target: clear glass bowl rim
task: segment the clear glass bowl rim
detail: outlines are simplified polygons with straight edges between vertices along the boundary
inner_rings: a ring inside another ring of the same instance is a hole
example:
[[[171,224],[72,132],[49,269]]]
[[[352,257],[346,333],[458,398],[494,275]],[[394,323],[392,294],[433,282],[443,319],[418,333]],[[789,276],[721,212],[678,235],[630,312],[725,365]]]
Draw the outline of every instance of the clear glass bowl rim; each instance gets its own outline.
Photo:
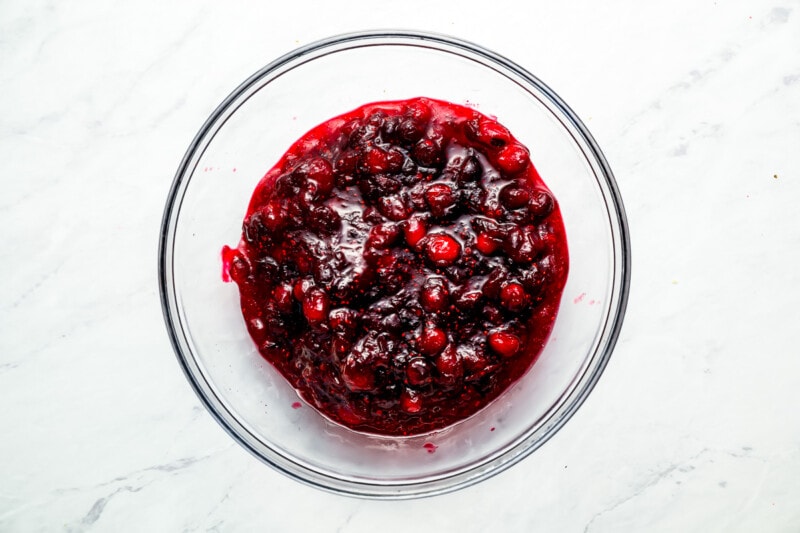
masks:
[[[212,113],[195,136],[181,161],[168,194],[160,229],[158,257],[158,279],[161,304],[168,335],[181,368],[198,397],[212,416],[233,439],[260,460],[295,480],[336,494],[375,499],[407,499],[447,493],[472,485],[499,473],[525,458],[551,438],[575,413],[591,392],[604,370],[618,339],[627,307],[631,275],[631,247],[626,212],[612,171],[600,148],[584,124],[559,96],[534,75],[510,60],[474,43],[442,34],[407,30],[375,30],[336,35],[296,49],[272,61],[239,85]],[[235,428],[235,420],[229,420],[212,399],[207,385],[199,380],[189,345],[182,337],[185,333],[180,326],[178,306],[173,283],[171,250],[173,245],[182,195],[190,180],[189,165],[196,153],[204,148],[204,140],[239,98],[265,77],[306,56],[349,43],[369,41],[376,45],[407,44],[418,41],[441,47],[458,49],[477,57],[483,66],[504,69],[523,80],[544,96],[578,132],[601,171],[606,201],[614,208],[608,213],[614,236],[614,297],[598,348],[588,369],[580,378],[571,395],[554,414],[543,434],[534,433],[489,461],[449,477],[403,484],[356,482],[323,474],[269,449],[266,455]]]

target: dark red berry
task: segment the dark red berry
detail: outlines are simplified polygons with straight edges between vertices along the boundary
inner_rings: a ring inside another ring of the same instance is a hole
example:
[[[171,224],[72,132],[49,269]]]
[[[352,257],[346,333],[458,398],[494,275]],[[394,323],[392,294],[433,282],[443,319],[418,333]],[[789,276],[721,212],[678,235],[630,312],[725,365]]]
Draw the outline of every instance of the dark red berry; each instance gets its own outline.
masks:
[[[447,336],[441,329],[434,327],[426,327],[422,332],[417,342],[419,351],[428,355],[434,355],[441,351],[447,343]]]
[[[422,398],[418,393],[410,389],[405,389],[401,395],[401,407],[404,412],[411,414],[417,414],[422,408]]]
[[[246,283],[251,269],[247,258],[243,256],[239,253],[235,253],[230,261],[230,265],[228,271],[228,275],[230,276],[231,280],[240,285]]]
[[[530,193],[524,188],[519,187],[515,184],[511,184],[500,190],[500,200],[505,207],[509,209],[517,209],[527,206],[530,197]]]
[[[428,205],[434,215],[439,216],[445,212],[445,210],[453,205],[455,201],[455,196],[451,187],[448,185],[441,183],[437,183],[429,186],[424,194]]]
[[[430,312],[440,312],[446,309],[449,304],[449,290],[446,282],[443,278],[437,277],[432,277],[427,279],[422,288],[420,295],[420,302],[423,308]]]
[[[404,116],[423,123],[427,123],[431,117],[432,111],[430,106],[418,98],[417,100],[410,101],[405,105],[404,112]]]
[[[465,131],[468,137],[488,148],[502,148],[512,140],[510,133],[506,128],[495,121],[484,117],[478,117],[466,122]]]
[[[398,239],[400,235],[400,229],[394,224],[381,224],[383,225],[374,226],[370,231],[366,244],[370,247],[378,249],[385,249],[391,247]]]
[[[444,234],[434,234],[428,236],[425,244],[426,252],[431,261],[440,266],[446,266],[451,264],[457,260],[460,256],[462,251],[461,246],[455,239],[448,235]]]
[[[405,141],[412,143],[416,142],[424,136],[427,124],[422,121],[409,117],[404,119],[399,123],[398,130],[399,136]]]
[[[496,353],[503,357],[511,357],[517,354],[520,349],[520,339],[515,335],[505,332],[500,331],[491,333],[488,338],[489,347]]]
[[[374,147],[364,151],[363,164],[362,162],[365,171],[371,174],[378,174],[387,171],[389,167],[388,153],[380,148]]]
[[[529,211],[536,217],[543,218],[549,215],[553,211],[554,205],[554,201],[552,195],[546,191],[538,189],[531,196],[528,206]]]
[[[328,316],[329,301],[325,291],[317,287],[313,287],[306,291],[303,302],[303,312],[306,318],[310,323],[315,324],[323,322]]]
[[[432,167],[436,165],[440,162],[441,154],[441,148],[437,142],[431,139],[421,139],[414,147],[412,153],[413,156],[420,165],[427,167]]]
[[[481,291],[474,289],[461,291],[456,295],[455,305],[458,309],[464,312],[470,312],[476,309],[482,300],[483,295]]]
[[[291,284],[286,281],[275,286],[272,293],[273,300],[280,311],[284,313],[288,313],[292,311],[293,301],[293,288]]]
[[[325,205],[318,205],[312,207],[309,211],[307,219],[309,226],[318,232],[325,233],[334,233],[340,228],[341,222],[340,215],[330,207]]]
[[[358,312],[354,310],[346,308],[339,308],[330,311],[328,319],[331,327],[333,331],[345,336],[349,337],[356,333],[358,326]]]
[[[477,180],[481,177],[483,170],[482,166],[478,158],[474,156],[467,157],[462,167],[459,176],[460,180],[469,182]]]
[[[333,421],[368,433],[411,435],[441,429],[480,410],[527,371],[544,344],[555,317],[568,269],[563,226],[556,204],[529,159],[528,152],[496,121],[468,108],[423,98],[370,104],[319,125],[294,144],[256,188],[244,222],[239,247],[222,251],[225,271],[239,287],[245,324],[260,353],[316,408]]]
[[[273,200],[266,204],[260,211],[260,220],[268,231],[273,232],[280,230],[284,223],[286,216],[286,211],[278,200]]]
[[[424,238],[427,233],[425,221],[417,217],[412,217],[403,222],[403,230],[406,242],[411,246],[414,247]]]
[[[448,345],[438,356],[435,362],[436,368],[443,381],[451,384],[456,382],[463,377],[464,369],[461,357],[456,349],[453,345]]]
[[[302,302],[304,300],[306,292],[312,287],[314,286],[314,281],[309,278],[303,278],[297,280],[293,288],[293,294],[297,300]]]
[[[528,297],[522,285],[517,282],[509,282],[501,289],[500,298],[502,305],[511,311],[518,311],[523,309],[527,304]]]
[[[344,383],[350,391],[357,392],[365,392],[373,390],[375,386],[375,375],[374,370],[369,361],[352,352],[347,357],[341,371],[342,379]]]
[[[395,221],[405,220],[411,214],[411,208],[405,200],[405,199],[399,196],[389,196],[387,197],[381,197],[378,202],[378,211],[384,216],[390,220]]]
[[[409,361],[406,367],[406,382],[413,387],[418,387],[426,385],[430,382],[431,376],[431,367],[427,360],[421,357],[415,357]]]
[[[388,172],[394,173],[398,172],[402,169],[405,162],[405,158],[402,152],[397,149],[389,149],[386,155],[386,168]]]
[[[509,175],[513,176],[518,174],[526,168],[530,161],[528,152],[523,146],[516,144],[510,144],[501,149],[497,156],[497,163],[501,170]]]
[[[359,157],[357,152],[353,150],[348,150],[344,152],[337,158],[333,169],[335,174],[342,177],[352,177],[356,170]],[[344,180],[340,186],[350,184]]]
[[[496,251],[500,247],[500,242],[496,239],[489,235],[488,233],[484,232],[477,235],[475,246],[478,251],[485,255],[490,255]]]
[[[327,196],[333,187],[334,183],[332,166],[325,158],[317,157],[301,164],[295,169],[294,174],[305,179],[307,183],[312,186],[314,192],[320,196]]]

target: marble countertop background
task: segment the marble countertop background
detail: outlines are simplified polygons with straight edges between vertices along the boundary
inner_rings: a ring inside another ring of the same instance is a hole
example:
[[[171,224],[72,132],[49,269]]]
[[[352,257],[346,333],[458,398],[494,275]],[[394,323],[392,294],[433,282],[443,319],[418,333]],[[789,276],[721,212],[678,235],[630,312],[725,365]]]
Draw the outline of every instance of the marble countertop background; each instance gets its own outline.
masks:
[[[635,2],[531,2],[525,7],[477,2],[331,2],[298,0],[277,5],[201,0],[193,2],[5,0],[0,5],[0,156],[5,166],[0,184],[0,531],[458,531],[462,533],[492,531],[800,531],[800,109],[800,3],[796,0]],[[241,81],[279,55],[331,34],[388,27],[435,31],[477,42],[519,63],[545,81],[584,119],[612,165],[628,212],[634,254],[630,303],[618,347],[596,389],[572,420],[536,453],[497,477],[447,496],[404,502],[376,502],[339,497],[301,485],[263,465],[232,441],[201,406],[176,362],[163,325],[156,279],[157,243],[164,201],[181,157],[206,117]]]

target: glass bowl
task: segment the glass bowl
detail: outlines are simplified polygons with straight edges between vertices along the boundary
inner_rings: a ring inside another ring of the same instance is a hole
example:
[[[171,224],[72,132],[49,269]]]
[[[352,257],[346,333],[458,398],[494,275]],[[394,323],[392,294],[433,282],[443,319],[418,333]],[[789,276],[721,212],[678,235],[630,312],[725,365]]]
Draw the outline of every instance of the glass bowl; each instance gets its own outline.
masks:
[[[272,62],[240,85],[211,115],[192,142],[179,167],[166,204],[160,237],[159,282],[165,322],[179,361],[191,385],[214,418],[237,441],[258,458],[297,480],[337,493],[363,497],[398,499],[443,493],[468,486],[508,468],[541,446],[567,421],[586,398],[603,371],[619,333],[626,305],[630,273],[630,246],[624,210],[610,168],[585,126],[555,93],[523,68],[477,45],[439,35],[395,31],[359,33],[334,37],[299,49]],[[559,313],[549,341],[532,369],[490,405],[468,419],[443,430],[412,437],[389,437],[359,433],[333,423],[299,401],[297,394],[258,353],[244,326],[236,284],[222,282],[221,247],[238,243],[245,212],[256,184],[296,139],[320,122],[370,102],[402,99],[423,96],[472,106],[483,113],[494,116],[531,150],[532,161],[559,202],[567,232],[570,254],[570,271]]]

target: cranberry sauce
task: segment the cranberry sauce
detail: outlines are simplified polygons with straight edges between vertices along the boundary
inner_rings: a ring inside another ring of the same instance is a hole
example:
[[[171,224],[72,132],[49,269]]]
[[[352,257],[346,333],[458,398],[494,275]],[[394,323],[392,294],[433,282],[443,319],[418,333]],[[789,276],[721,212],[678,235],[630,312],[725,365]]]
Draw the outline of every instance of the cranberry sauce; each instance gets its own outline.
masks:
[[[228,274],[240,289],[242,311],[248,330],[263,357],[277,368],[309,404],[334,421],[356,430],[389,435],[411,435],[445,427],[469,416],[485,406],[528,370],[546,342],[557,312],[568,269],[566,238],[558,205],[530,162],[529,153],[502,125],[472,109],[441,101],[418,98],[412,100],[369,104],[321,124],[302,137],[261,180],[252,197],[239,246],[222,250]]]

